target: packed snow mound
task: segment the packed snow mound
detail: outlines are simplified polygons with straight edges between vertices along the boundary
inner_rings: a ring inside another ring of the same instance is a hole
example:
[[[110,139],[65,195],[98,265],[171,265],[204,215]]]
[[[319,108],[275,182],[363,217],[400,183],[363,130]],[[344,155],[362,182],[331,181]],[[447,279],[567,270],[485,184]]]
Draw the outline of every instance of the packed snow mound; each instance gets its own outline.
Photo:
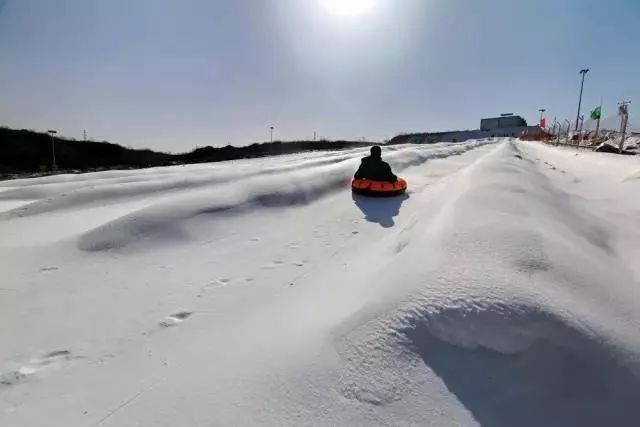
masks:
[[[554,314],[541,312],[538,308],[529,306],[499,305],[484,307],[467,312],[459,310],[446,310],[406,331],[407,344],[437,375],[445,380],[449,389],[463,402],[481,425],[588,425],[595,426],[608,424],[623,425],[638,417],[640,412],[632,397],[640,391],[640,378],[636,372],[623,365],[615,349],[602,342],[587,331],[576,328]]]
[[[342,355],[346,364],[342,386],[345,397],[380,407],[411,399],[435,373],[482,425],[601,425],[606,422],[623,423],[640,415],[633,397],[640,389],[640,351],[633,327],[626,322],[627,315],[638,320],[640,310],[628,300],[630,294],[640,297],[634,278],[617,257],[605,229],[576,208],[568,195],[557,191],[537,169],[537,165],[513,144],[506,144],[464,171],[466,176],[448,188],[448,199],[434,219],[414,222],[402,252],[368,279],[388,291],[389,302],[372,314],[370,306],[355,315],[356,329],[347,334]],[[422,243],[427,239],[438,243],[427,252]],[[608,312],[610,306],[617,307],[618,313]],[[380,298],[381,289],[371,293]]]
[[[374,407],[414,406],[413,396],[420,395],[426,381],[441,380],[481,425],[503,426],[572,425],[596,426],[606,424],[625,425],[640,414],[633,396],[640,392],[640,379],[638,372],[626,365],[618,352],[587,329],[579,326],[551,311],[543,311],[537,304],[522,304],[477,300],[455,306],[455,302],[448,307],[429,313],[414,313],[404,319],[405,328],[389,328],[386,333],[358,331],[353,338],[367,337],[365,341],[349,346],[343,353],[347,366],[341,377],[342,392],[346,398]]]

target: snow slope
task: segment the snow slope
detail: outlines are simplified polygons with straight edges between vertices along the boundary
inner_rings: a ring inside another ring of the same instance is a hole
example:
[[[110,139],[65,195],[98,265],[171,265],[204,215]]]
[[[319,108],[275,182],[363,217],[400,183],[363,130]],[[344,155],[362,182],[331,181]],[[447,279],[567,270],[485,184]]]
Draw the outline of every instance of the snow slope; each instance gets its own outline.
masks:
[[[0,291],[0,425],[40,426],[203,425],[635,425],[640,413],[636,400],[640,387],[640,268],[637,264],[640,235],[635,225],[639,213],[640,159],[599,153],[580,153],[526,142],[502,140],[388,148],[383,155],[410,184],[409,195],[378,201],[351,195],[347,184],[364,150],[305,154],[204,165],[48,177],[0,183],[0,248],[2,281]]]

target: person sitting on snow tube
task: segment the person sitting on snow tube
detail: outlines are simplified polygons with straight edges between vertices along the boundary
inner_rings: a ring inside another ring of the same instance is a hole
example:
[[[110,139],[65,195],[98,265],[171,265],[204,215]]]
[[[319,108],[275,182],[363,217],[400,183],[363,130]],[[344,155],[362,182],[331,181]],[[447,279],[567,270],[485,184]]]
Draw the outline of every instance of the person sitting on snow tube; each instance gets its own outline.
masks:
[[[397,176],[393,174],[390,165],[381,159],[381,150],[380,146],[373,146],[370,151],[371,155],[363,158],[359,167],[354,176],[355,179],[364,179],[394,183],[398,180]]]

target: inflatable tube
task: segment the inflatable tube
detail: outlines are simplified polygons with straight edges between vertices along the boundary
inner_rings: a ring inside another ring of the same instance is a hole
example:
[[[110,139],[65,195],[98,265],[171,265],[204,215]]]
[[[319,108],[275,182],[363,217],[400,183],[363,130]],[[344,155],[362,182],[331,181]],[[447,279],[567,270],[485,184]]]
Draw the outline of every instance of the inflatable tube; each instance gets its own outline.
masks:
[[[352,191],[355,193],[370,196],[383,197],[394,196],[402,194],[406,191],[407,187],[406,181],[399,177],[396,182],[392,183],[383,181],[379,181],[364,179],[353,179],[352,184]]]

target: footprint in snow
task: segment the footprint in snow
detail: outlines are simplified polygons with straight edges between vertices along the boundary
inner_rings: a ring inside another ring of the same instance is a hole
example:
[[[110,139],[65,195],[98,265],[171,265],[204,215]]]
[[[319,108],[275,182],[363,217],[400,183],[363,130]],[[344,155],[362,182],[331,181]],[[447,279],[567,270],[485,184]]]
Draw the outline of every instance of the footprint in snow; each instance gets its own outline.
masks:
[[[273,269],[274,269],[284,264],[284,261],[280,260],[276,260],[272,262],[264,265],[260,268],[268,270]]]
[[[49,267],[44,267],[40,269],[40,273],[41,272],[55,271],[59,269],[57,266],[53,266]]]
[[[177,325],[181,323],[191,316],[194,312],[182,311],[184,312],[180,312],[170,315],[158,324],[162,327],[172,327]]]
[[[43,371],[55,368],[71,360],[81,358],[81,356],[72,356],[72,353],[68,350],[58,350],[47,353],[40,358],[33,359],[16,370],[4,374],[0,376],[0,387],[7,387],[12,386],[29,378]]]
[[[222,278],[213,281],[204,285],[200,288],[200,293],[204,293],[210,290],[211,289],[219,288],[227,286],[233,280],[230,278]]]
[[[232,282],[232,278],[228,278],[224,277],[226,278],[221,278],[214,281],[201,286],[196,296],[199,298],[202,298],[202,296],[210,291],[220,288],[228,286]]]

